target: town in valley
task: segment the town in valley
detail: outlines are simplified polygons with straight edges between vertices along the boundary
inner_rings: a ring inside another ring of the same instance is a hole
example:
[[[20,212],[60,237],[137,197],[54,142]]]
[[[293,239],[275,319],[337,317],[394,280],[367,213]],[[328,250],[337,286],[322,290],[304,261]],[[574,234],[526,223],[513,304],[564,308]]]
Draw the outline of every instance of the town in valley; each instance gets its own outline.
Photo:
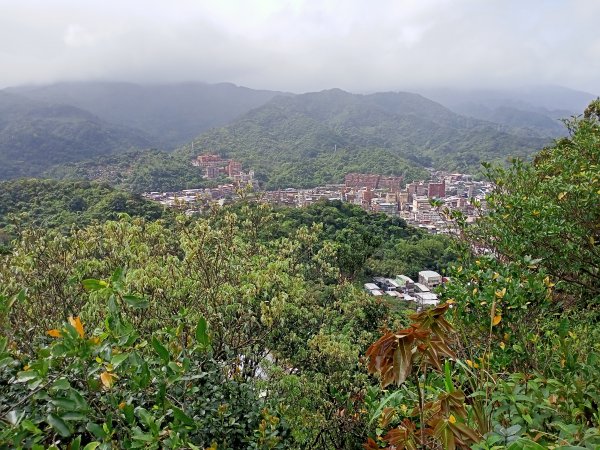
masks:
[[[159,202],[165,206],[182,209],[189,215],[199,213],[214,204],[222,205],[238,198],[240,190],[253,190],[264,201],[274,205],[293,207],[306,207],[320,200],[341,201],[358,205],[366,211],[400,217],[409,225],[425,229],[432,234],[447,233],[453,229],[452,222],[442,211],[447,210],[460,211],[466,218],[467,222],[475,220],[486,208],[485,197],[493,188],[491,183],[474,179],[473,175],[429,170],[429,179],[405,183],[403,177],[378,174],[348,173],[342,184],[330,184],[304,189],[290,187],[276,190],[260,191],[259,184],[252,170],[244,171],[241,163],[232,159],[225,159],[218,155],[205,154],[198,157],[191,163],[204,173],[204,178],[211,180],[224,180],[222,184],[209,188],[187,189],[175,192],[150,192],[143,194],[146,198]]]

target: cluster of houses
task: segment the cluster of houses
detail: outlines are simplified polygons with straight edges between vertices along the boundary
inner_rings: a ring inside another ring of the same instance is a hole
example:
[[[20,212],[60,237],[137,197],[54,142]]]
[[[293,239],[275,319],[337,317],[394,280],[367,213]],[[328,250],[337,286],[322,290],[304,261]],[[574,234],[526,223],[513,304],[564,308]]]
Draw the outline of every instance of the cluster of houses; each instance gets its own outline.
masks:
[[[475,180],[469,174],[451,173],[429,169],[430,173],[429,179],[404,184],[402,177],[377,174],[350,173],[345,176],[344,184],[329,184],[308,189],[289,188],[263,192],[262,199],[271,204],[295,207],[304,207],[321,200],[335,200],[355,204],[370,212],[378,212],[402,218],[407,224],[424,229],[433,234],[454,232],[455,223],[440,212],[445,209],[460,211],[465,215],[467,222],[473,222],[487,207],[485,199],[487,194],[493,190],[493,184]],[[203,210],[207,205],[235,200],[235,188],[251,185],[256,192],[260,188],[253,171],[243,172],[241,162],[231,159],[227,159],[215,154],[201,154],[191,163],[202,170],[204,179],[229,179],[230,183],[210,189],[190,189],[178,192],[162,193],[155,192],[145,193],[146,197],[159,202],[169,207],[185,208],[187,213],[192,214]],[[433,199],[442,204],[442,208],[432,205]]]
[[[436,306],[439,302],[438,295],[432,291],[447,280],[438,273],[430,270],[425,270],[420,272],[418,282],[405,275],[399,275],[394,278],[374,277],[371,283],[364,283],[364,289],[372,295],[377,296],[391,296],[403,301],[410,302],[412,306],[419,310],[424,308]]]
[[[384,213],[388,215],[401,217],[409,224],[426,230],[433,234],[452,232],[454,225],[430,203],[432,199],[440,200],[444,208],[461,211],[466,217],[468,222],[475,221],[480,212],[486,210],[485,197],[493,188],[490,182],[475,181],[470,175],[455,173],[451,174],[440,171],[431,171],[431,180],[409,183],[402,187],[402,178],[372,174],[351,173],[346,175],[344,184],[332,184],[306,189],[287,188],[265,193],[264,200],[274,204],[296,207],[304,207],[323,199],[342,201],[358,205],[367,211]]]

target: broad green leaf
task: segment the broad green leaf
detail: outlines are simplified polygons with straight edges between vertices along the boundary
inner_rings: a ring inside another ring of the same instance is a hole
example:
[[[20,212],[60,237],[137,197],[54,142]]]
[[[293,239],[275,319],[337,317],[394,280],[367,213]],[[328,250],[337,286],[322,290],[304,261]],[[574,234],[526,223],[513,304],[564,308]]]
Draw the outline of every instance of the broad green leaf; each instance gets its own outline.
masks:
[[[180,409],[176,407],[172,407],[174,417],[186,425],[190,426],[194,426],[195,424],[194,420],[186,414]]]
[[[98,442],[90,442],[82,449],[85,450],[94,450],[101,444]]]
[[[39,375],[37,371],[31,370],[27,370],[29,371],[22,371],[17,373],[17,381],[20,382],[25,382],[38,378]]]
[[[76,403],[74,400],[66,398],[56,398],[52,400],[52,404],[58,408],[60,408],[66,410],[72,410],[76,409]]]
[[[132,295],[124,295],[123,299],[127,305],[133,308],[140,309],[147,308],[148,306],[148,302],[146,299]]]
[[[119,367],[124,361],[128,359],[129,355],[129,353],[119,353],[121,354],[114,355],[111,359],[111,365],[115,368]]]
[[[71,441],[70,447],[70,450],[79,450],[81,446],[81,434]]]
[[[89,422],[86,426],[86,430],[93,434],[96,438],[100,439],[104,439],[106,437],[106,433],[103,428],[103,427],[95,423],[91,422]]]
[[[52,383],[52,384],[50,388],[52,390],[65,390],[70,389],[70,385],[69,380],[63,377],[58,379]]]
[[[197,342],[201,345],[207,347],[210,343],[210,339],[207,332],[207,328],[208,328],[206,319],[204,317],[200,317],[196,329],[195,334]]]
[[[47,417],[47,422],[63,437],[68,437],[72,434],[68,426],[61,417],[55,414],[51,413]]]
[[[165,364],[169,362],[170,358],[169,352],[168,351],[161,343],[157,338],[153,336],[152,339],[152,345],[154,349],[163,361]]]
[[[107,287],[108,285],[105,281],[101,280],[93,279],[84,279],[82,282],[83,287],[88,291],[96,291],[101,290]]]

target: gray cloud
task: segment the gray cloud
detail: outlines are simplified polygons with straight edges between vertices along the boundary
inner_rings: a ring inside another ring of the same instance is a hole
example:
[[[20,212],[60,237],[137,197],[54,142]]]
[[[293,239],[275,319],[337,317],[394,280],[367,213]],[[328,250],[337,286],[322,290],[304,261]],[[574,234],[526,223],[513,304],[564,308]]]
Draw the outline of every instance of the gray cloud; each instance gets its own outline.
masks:
[[[532,84],[557,84],[600,93],[600,40],[596,20],[600,15],[600,2],[593,0],[382,0],[371,2],[360,0],[288,0],[243,1],[179,0],[78,1],[72,0],[0,0],[0,86],[68,80],[123,80],[139,82],[164,82],[197,80],[211,82],[228,81],[257,88],[283,89],[298,92],[338,86],[356,92],[436,86],[484,87]]]

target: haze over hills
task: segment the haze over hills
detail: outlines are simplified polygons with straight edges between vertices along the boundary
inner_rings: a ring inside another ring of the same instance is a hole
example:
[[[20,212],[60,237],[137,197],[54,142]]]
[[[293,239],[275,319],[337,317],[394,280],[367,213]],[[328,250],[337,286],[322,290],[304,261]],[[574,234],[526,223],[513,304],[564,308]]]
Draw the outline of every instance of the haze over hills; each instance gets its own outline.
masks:
[[[225,125],[249,110],[265,103],[276,95],[286,95],[282,92],[249,89],[228,83],[210,84],[196,82],[172,84],[146,85],[115,82],[67,82],[43,86],[26,86],[7,89],[7,92],[17,93],[30,99],[72,105],[90,112],[107,122],[140,130],[152,137],[153,146],[170,149],[183,145],[201,133],[213,127]]]
[[[505,125],[529,134],[533,133],[545,137],[557,137],[564,134],[564,127],[561,120],[580,113],[598,95],[559,86],[530,86],[511,89],[463,90],[441,88],[424,90],[423,94],[460,114]]]
[[[17,87],[0,91],[0,178],[47,175],[69,178],[103,179],[135,191],[195,186],[203,181],[188,163],[194,154],[212,152],[238,158],[270,186],[307,186],[323,182],[340,181],[346,172],[365,171],[404,175],[410,178],[423,176],[423,167],[441,167],[471,171],[478,170],[480,161],[503,160],[508,156],[525,156],[566,131],[558,119],[575,113],[570,110],[593,96],[586,93],[559,88],[524,91],[465,91],[439,90],[429,92],[439,103],[417,94],[388,92],[365,95],[352,94],[336,89],[298,95],[240,87],[230,84],[183,83],[168,85],[139,85],[128,83],[81,82]],[[171,149],[187,143],[171,155],[158,151],[139,151],[150,148]],[[195,137],[194,152],[189,143]]]
[[[141,131],[106,122],[89,112],[70,105],[42,102],[6,92],[0,91],[0,179],[15,178],[25,176],[38,176],[51,165],[72,161],[87,159],[134,147],[149,147],[152,142],[151,138]]]

